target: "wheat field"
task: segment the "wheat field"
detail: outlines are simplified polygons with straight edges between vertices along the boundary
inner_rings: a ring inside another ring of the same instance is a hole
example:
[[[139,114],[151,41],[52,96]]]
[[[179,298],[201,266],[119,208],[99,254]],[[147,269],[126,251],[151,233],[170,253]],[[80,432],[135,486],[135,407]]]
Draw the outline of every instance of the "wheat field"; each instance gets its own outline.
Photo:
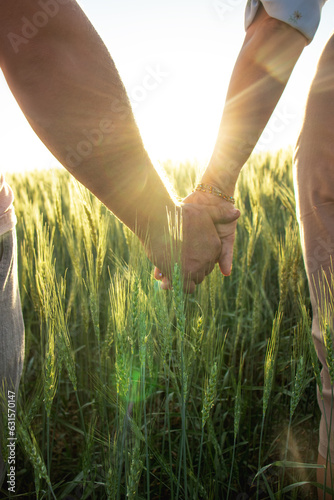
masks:
[[[163,292],[153,278],[152,267],[136,238],[99,202],[62,170],[13,175],[7,178],[15,193],[19,250],[19,278],[26,333],[26,354],[17,415],[17,498],[58,499],[238,499],[315,499],[315,469],[319,412],[316,402],[316,381],[319,371],[310,339],[311,315],[309,295],[301,252],[293,191],[291,151],[282,151],[274,155],[253,156],[243,171],[236,192],[237,205],[241,212],[236,238],[233,269],[230,277],[222,277],[218,268],[198,287],[194,295],[184,296],[181,289],[179,267],[174,268],[173,291]],[[166,172],[178,195],[185,196],[196,182],[197,166],[185,164],[176,169],[166,163]],[[5,482],[0,497],[6,499],[9,495]]]

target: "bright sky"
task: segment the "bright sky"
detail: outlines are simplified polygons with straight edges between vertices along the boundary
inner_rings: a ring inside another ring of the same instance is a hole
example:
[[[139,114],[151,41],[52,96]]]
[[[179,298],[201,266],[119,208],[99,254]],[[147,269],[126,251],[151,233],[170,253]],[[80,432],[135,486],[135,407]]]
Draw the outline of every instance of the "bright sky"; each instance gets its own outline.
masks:
[[[155,162],[169,159],[177,161],[198,159],[203,166],[209,158],[214,145],[223,107],[230,75],[244,36],[243,18],[246,0],[150,0],[81,0],[80,3],[107,46],[115,62],[129,95],[144,142],[151,157]],[[308,90],[320,53],[333,29],[334,3],[329,0],[323,10],[322,20],[314,41],[305,50],[293,74],[274,116],[259,142],[257,150],[274,150],[294,143],[297,137]],[[11,172],[20,169],[53,167],[57,162],[32,131],[7,87],[4,77],[0,76],[0,99],[2,110],[0,125],[1,144],[0,157],[0,170]]]

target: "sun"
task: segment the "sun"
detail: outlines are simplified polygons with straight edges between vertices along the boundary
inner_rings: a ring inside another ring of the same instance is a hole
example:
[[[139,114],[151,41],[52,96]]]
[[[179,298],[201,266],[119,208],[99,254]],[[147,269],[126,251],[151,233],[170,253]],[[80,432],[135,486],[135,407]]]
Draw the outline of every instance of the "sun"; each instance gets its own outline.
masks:
[[[197,116],[192,119],[188,119],[193,111],[189,109],[185,109],[181,102],[179,106],[175,105],[175,101],[173,106],[181,110],[177,116],[163,104],[159,105],[159,111],[157,105],[152,109],[147,109],[142,113],[136,117],[137,123],[147,151],[153,162],[162,162],[166,160],[170,160],[176,163],[195,160],[203,164],[207,162],[211,155],[215,143],[218,130],[219,120],[219,116],[216,112],[212,117],[208,112],[203,116]]]

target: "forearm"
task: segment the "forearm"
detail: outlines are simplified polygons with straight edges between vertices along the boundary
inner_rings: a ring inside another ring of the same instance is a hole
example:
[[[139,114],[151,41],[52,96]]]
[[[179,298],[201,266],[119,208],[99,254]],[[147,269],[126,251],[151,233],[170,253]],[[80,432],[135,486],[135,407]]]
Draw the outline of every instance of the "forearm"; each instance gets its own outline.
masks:
[[[7,14],[1,28],[1,65],[10,88],[31,125],[43,142],[55,156],[73,175],[96,195],[106,206],[143,239],[150,224],[166,226],[167,221],[166,210],[174,211],[175,204],[153,166],[145,150],[132,113],[130,104],[120,78],[107,50],[76,2],[69,1],[60,6],[57,15],[50,17],[46,26],[39,29],[37,34],[25,43],[13,46],[13,39],[8,38],[8,33],[21,33],[23,16],[30,21],[40,9],[39,2],[29,0],[15,1],[15,7],[7,7]]]
[[[248,30],[246,37],[233,71],[231,78],[217,140],[212,157],[202,179],[206,183],[214,184],[227,194],[233,195],[236,182],[241,169],[249,157],[280,98],[297,60],[307,42],[306,38],[296,30],[285,24],[268,17],[262,7],[255,20]]]

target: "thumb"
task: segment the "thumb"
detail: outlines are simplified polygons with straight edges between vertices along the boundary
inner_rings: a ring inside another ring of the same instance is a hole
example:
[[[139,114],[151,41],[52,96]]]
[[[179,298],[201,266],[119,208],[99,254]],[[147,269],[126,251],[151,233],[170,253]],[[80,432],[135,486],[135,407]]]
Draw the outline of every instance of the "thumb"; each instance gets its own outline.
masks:
[[[226,224],[232,222],[236,220],[240,217],[240,210],[234,208],[231,210],[226,209],[225,207],[219,206],[207,205],[206,208],[207,211],[210,216],[215,224],[222,223]]]
[[[235,238],[235,234],[232,234],[232,235],[224,240],[222,250],[218,261],[221,272],[224,276],[228,276],[230,275],[232,270],[233,252],[233,247]]]
[[[166,290],[171,290],[172,288],[172,284],[170,280],[165,276],[163,276],[161,280],[161,286],[160,284],[161,289]]]

